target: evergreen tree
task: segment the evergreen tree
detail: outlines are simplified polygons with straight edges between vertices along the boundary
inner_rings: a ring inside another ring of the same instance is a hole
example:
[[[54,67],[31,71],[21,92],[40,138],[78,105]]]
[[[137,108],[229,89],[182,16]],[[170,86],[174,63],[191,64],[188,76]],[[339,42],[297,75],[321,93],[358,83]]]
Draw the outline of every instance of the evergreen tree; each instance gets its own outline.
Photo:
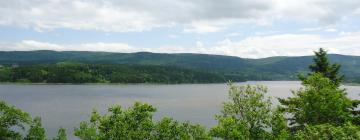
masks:
[[[359,113],[356,109],[359,104],[359,100],[352,100],[346,97],[347,92],[343,89],[340,89],[340,85],[344,76],[338,74],[341,66],[338,64],[330,64],[327,57],[327,53],[324,49],[320,48],[318,52],[315,52],[314,63],[309,66],[310,72],[307,77],[303,76],[299,76],[300,81],[301,80],[304,87],[297,91],[293,92],[296,97],[292,97],[285,99],[279,99],[280,103],[284,106],[284,111],[293,115],[290,119],[292,125],[293,124],[299,125],[302,127],[308,124],[315,124],[315,125],[328,123],[332,124],[341,125],[348,121],[350,121],[355,124],[360,124],[360,118]]]
[[[339,75],[339,71],[341,67],[341,65],[339,64],[330,64],[329,60],[328,62],[327,52],[322,48],[320,48],[318,52],[313,52],[315,53],[314,62],[313,64],[309,65],[309,69],[311,70],[311,73],[308,74],[310,75],[314,73],[320,73],[324,76],[330,79],[335,85],[339,86],[341,83],[344,77],[343,75]]]
[[[294,91],[294,97],[290,97],[286,99],[281,99],[279,100],[282,105],[284,105],[284,111],[288,113],[292,114],[290,120],[290,125],[300,126],[311,125],[315,125],[328,123],[336,125],[341,125],[348,121],[352,121],[351,113],[352,107],[352,103],[350,99],[346,97],[345,93],[343,89],[339,89],[330,79],[325,77],[321,73],[316,73],[307,77],[302,84],[304,87],[297,91]]]

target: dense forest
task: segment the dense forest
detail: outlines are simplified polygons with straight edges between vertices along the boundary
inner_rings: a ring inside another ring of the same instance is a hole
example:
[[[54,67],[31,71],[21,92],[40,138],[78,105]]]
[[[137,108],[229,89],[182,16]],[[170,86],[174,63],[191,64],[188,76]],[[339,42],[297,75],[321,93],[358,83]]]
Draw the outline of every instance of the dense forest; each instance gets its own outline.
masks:
[[[0,82],[44,83],[216,83],[225,82],[225,78],[221,75],[212,73],[175,67],[173,66],[164,66],[142,65],[128,65],[124,64],[120,65],[86,64],[72,62],[60,62],[56,64],[40,65],[31,65],[16,67],[4,67],[0,68]]]
[[[340,65],[336,64],[330,64],[325,51],[321,49],[315,54],[314,63],[309,66],[309,73],[297,77],[302,81],[303,88],[293,91],[293,96],[286,98],[279,98],[280,105],[274,107],[269,98],[266,97],[267,89],[265,86],[257,85],[247,85],[239,86],[229,83],[229,100],[223,103],[223,107],[220,114],[214,117],[219,123],[215,126],[208,129],[198,124],[193,124],[189,122],[180,122],[171,118],[165,117],[157,121],[152,118],[157,109],[148,104],[136,102],[132,107],[125,109],[120,106],[114,106],[109,108],[107,114],[101,114],[95,110],[91,113],[89,120],[81,122],[74,130],[73,134],[82,140],[185,140],[207,140],[213,139],[236,140],[360,140],[360,112],[359,107],[360,101],[351,99],[346,96],[346,89],[341,89],[340,84],[344,77],[339,73]],[[41,123],[41,117],[32,118],[29,114],[0,100],[0,139],[7,140],[17,139],[32,140],[43,140],[47,139],[46,132]],[[67,135],[64,128],[60,128],[57,136],[52,140],[67,140]]]
[[[56,64],[62,62],[77,62],[87,64],[116,65],[134,65],[157,66],[167,66],[210,73],[215,73],[223,76],[227,80],[239,81],[260,80],[297,80],[297,74],[303,72],[310,72],[307,68],[312,62],[312,56],[288,57],[275,57],[256,59],[247,59],[238,57],[217,55],[195,54],[175,54],[153,53],[144,52],[134,53],[120,53],[98,52],[65,51],[61,52],[53,51],[9,51],[11,52],[0,51],[0,63],[3,67],[36,65],[43,64],[43,65]],[[341,64],[343,69],[339,71],[346,76],[344,82],[360,82],[360,56],[348,56],[344,55],[330,54],[328,57],[330,61]],[[192,81],[189,78],[188,81]]]

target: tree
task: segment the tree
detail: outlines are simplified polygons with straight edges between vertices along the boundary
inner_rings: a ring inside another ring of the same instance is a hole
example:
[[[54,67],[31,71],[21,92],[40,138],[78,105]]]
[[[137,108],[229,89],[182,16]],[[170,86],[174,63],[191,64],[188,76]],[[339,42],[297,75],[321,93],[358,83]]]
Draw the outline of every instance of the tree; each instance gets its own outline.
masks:
[[[152,139],[159,140],[167,139],[176,140],[203,140],[210,140],[210,138],[207,134],[204,127],[197,125],[190,124],[189,122],[181,123],[170,118],[165,117],[158,122],[156,124],[154,127]]]
[[[10,68],[5,67],[3,68],[0,67],[0,82],[11,82],[13,73]]]
[[[81,122],[79,127],[74,129],[74,135],[78,137],[79,139],[84,140],[98,140],[100,139],[100,135],[98,133],[98,128],[96,127],[99,127],[97,123],[96,125],[94,122]]]
[[[180,123],[169,118],[165,118],[160,121],[156,123],[152,120],[153,114],[156,110],[155,108],[148,104],[143,104],[137,102],[131,107],[124,111],[120,106],[116,106],[109,108],[110,114],[102,116],[95,111],[94,110],[91,116],[90,122],[81,122],[80,127],[75,129],[75,136],[77,136],[81,139],[87,140],[110,139],[124,140],[133,139],[190,139],[188,140],[197,139],[209,139],[208,135],[203,127],[199,125],[195,125],[188,123]]]
[[[52,140],[67,140],[66,131],[64,128],[59,128],[57,137]]]
[[[284,140],[289,139],[291,135],[290,134],[288,128],[288,122],[284,116],[283,112],[282,112],[280,107],[278,105],[273,112],[271,120],[271,124],[272,138],[270,139],[279,140]]]
[[[312,125],[306,126],[304,130],[297,131],[293,138],[291,139],[300,140],[356,140],[360,139],[360,127],[352,125],[353,124],[346,123],[345,125],[341,126],[335,126],[330,124]]]
[[[0,101],[0,139],[4,140],[17,139],[21,139],[22,137],[20,132],[14,130],[14,128],[19,128],[20,130],[24,130],[26,125],[27,125],[30,123],[31,119],[28,113],[24,112],[21,110],[13,106],[11,106],[7,104],[3,101]]]
[[[210,135],[214,137],[221,138],[225,140],[242,140],[249,139],[251,138],[249,130],[245,121],[243,121],[239,120],[234,117],[228,117],[230,116],[224,117],[226,116],[221,117],[219,116],[215,118],[218,120],[218,125],[214,127],[210,130]]]
[[[299,76],[303,86],[306,87],[292,93],[296,96],[291,98],[285,99],[279,99],[280,103],[284,106],[285,111],[294,115],[294,116],[290,118],[291,124],[303,125],[306,124],[317,124],[330,123],[338,125],[342,124],[346,121],[351,121],[355,124],[360,124],[360,112],[356,110],[357,107],[360,103],[360,101],[356,100],[352,100],[346,97],[346,93],[344,89],[340,89],[340,85],[344,76],[338,74],[341,66],[338,64],[331,64],[328,60],[326,51],[324,49],[320,48],[318,52],[315,52],[314,63],[309,66],[311,73],[309,73],[307,77]]]
[[[224,103],[222,114],[215,117],[218,121],[218,125],[211,129],[210,134],[215,137],[226,139],[234,140],[239,139],[269,139],[283,135],[282,137],[285,137],[287,132],[286,127],[286,123],[281,113],[275,112],[271,110],[271,102],[269,98],[265,98],[264,95],[267,91],[266,87],[258,85],[259,86],[249,86],[251,85],[241,86],[237,87],[230,83],[229,86],[230,86],[229,95],[230,101]],[[272,128],[274,135],[266,129]]]
[[[327,52],[322,48],[320,48],[318,52],[313,52],[315,53],[314,62],[313,64],[309,65],[309,69],[311,70],[311,73],[308,74],[310,75],[314,73],[320,73],[331,80],[336,86],[339,86],[341,83],[344,77],[343,75],[339,75],[339,71],[341,67],[341,65],[339,64],[330,64],[329,60],[328,62]]]
[[[110,115],[101,116],[96,112],[92,113],[91,119],[89,124],[85,123],[81,124],[80,128],[75,129],[75,135],[82,139],[86,138],[103,139],[144,139],[150,137],[151,134],[151,130],[153,126],[152,118],[152,114],[157,110],[151,106],[147,104],[135,103],[134,106],[124,111],[120,106],[116,106],[109,108]]]
[[[290,97],[286,99],[279,99],[280,103],[284,106],[284,111],[292,114],[291,121],[290,125],[298,125],[302,126],[307,125],[312,125],[323,124],[328,123],[336,125],[340,125],[348,121],[351,121],[351,111],[353,108],[351,100],[347,97],[343,89],[339,89],[331,80],[325,77],[321,73],[317,73],[307,77],[301,85],[305,86],[297,91],[293,91],[294,97]]]
[[[26,140],[46,140],[46,137],[45,130],[42,126],[41,122],[41,118],[40,117],[36,117],[33,121],[31,125],[27,135],[25,139]]]

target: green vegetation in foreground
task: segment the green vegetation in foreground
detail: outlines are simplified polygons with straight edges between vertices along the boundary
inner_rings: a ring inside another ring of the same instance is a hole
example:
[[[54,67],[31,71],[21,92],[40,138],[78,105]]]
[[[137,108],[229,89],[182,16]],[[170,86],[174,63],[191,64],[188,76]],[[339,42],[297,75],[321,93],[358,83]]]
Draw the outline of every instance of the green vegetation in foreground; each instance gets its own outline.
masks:
[[[6,67],[0,68],[0,82],[8,82],[31,83],[218,83],[225,82],[225,78],[218,74],[200,71],[167,66],[156,66],[134,65],[110,65],[90,64],[86,64],[70,62],[63,62],[51,65],[35,65],[16,67]]]
[[[135,140],[205,140],[218,138],[228,140],[360,140],[360,114],[358,108],[360,102],[356,100],[352,100],[345,96],[347,91],[338,87],[342,76],[338,75],[339,65],[331,65],[327,62],[326,51],[320,50],[315,57],[315,63],[310,66],[311,72],[304,76],[300,76],[303,87],[298,90],[293,92],[294,96],[286,99],[279,99],[281,105],[273,108],[269,98],[266,98],[267,88],[261,85],[251,86],[252,85],[239,86],[229,83],[229,101],[224,103],[221,113],[215,117],[219,124],[212,128],[208,129],[198,124],[192,124],[189,122],[179,122],[170,118],[165,117],[157,121],[153,121],[153,114],[157,109],[148,104],[136,103],[131,107],[127,109],[117,106],[110,107],[107,114],[101,116],[97,111],[93,111],[89,120],[81,122],[79,126],[74,130],[74,135],[83,140],[126,140],[130,139]],[[0,105],[0,139],[5,140],[19,139],[32,140],[42,140],[46,139],[45,130],[41,124],[41,119],[38,117],[32,120],[28,114],[2,101]],[[54,140],[66,140],[65,130],[60,127],[58,135]],[[12,128],[19,128],[20,131],[16,131]],[[24,129],[29,127],[29,131]],[[326,55],[319,55],[322,53]]]

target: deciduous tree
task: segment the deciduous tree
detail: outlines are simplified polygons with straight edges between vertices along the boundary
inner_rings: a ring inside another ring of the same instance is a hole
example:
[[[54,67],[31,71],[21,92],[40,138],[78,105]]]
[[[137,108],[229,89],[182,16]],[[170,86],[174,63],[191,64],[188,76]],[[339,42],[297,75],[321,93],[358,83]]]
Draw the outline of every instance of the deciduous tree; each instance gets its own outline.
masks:
[[[13,106],[11,106],[4,102],[5,101],[0,101],[0,139],[4,140],[21,139],[22,137],[20,132],[14,130],[14,128],[17,128],[23,131],[24,130],[26,125],[28,125],[31,121],[29,114]]]

